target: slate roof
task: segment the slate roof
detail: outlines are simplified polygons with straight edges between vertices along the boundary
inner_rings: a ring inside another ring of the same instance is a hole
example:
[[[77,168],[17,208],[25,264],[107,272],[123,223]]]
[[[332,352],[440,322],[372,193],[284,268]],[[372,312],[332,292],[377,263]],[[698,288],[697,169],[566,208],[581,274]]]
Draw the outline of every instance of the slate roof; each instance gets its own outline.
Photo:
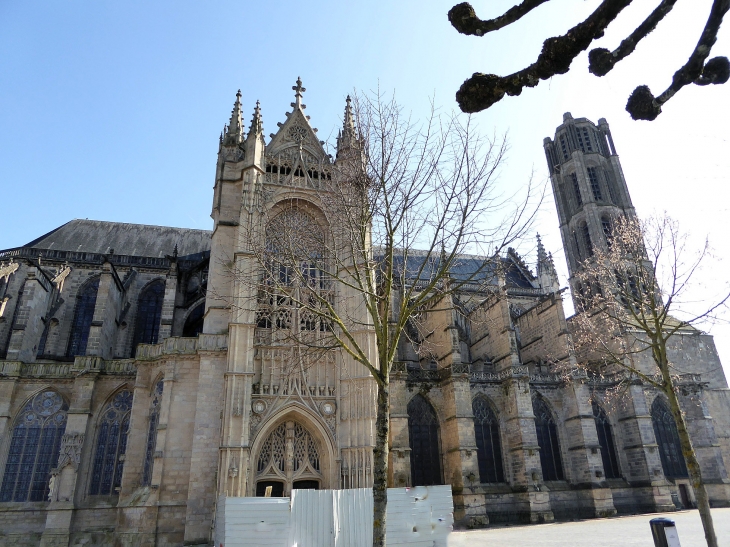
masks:
[[[204,230],[89,220],[75,219],[22,246],[26,248],[44,249],[62,251],[108,254],[112,251],[116,255],[140,256],[161,258],[172,254],[177,244],[179,257],[210,251],[212,231]]]
[[[497,285],[497,264],[494,259],[470,255],[460,255],[455,258],[450,270],[452,279],[488,285]],[[406,278],[412,280],[418,278],[423,281],[427,281],[438,267],[440,258],[437,254],[428,256],[423,251],[410,251],[406,262],[402,253],[397,253],[394,257],[397,270],[402,273],[405,269]],[[509,256],[499,258],[501,268],[508,286],[529,289],[534,288],[533,284]],[[382,260],[381,250],[376,249],[374,259]]]

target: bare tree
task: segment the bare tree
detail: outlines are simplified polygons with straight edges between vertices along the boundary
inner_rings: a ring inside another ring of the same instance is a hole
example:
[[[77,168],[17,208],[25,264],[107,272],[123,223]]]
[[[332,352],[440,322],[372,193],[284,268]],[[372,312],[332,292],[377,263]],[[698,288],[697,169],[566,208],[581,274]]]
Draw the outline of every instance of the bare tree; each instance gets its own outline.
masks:
[[[717,546],[707,493],[678,396],[684,370],[670,358],[673,344],[681,334],[697,332],[695,324],[713,319],[717,311],[726,304],[730,295],[725,295],[699,313],[691,313],[685,296],[709,250],[707,244],[696,252],[689,252],[686,237],[681,235],[675,222],[665,216],[642,223],[635,219],[619,218],[606,234],[606,245],[596,246],[591,257],[583,262],[575,277],[574,289],[578,292],[581,311],[572,319],[575,348],[579,362],[594,374],[623,378],[616,386],[638,380],[666,395],[676,426],[688,472],[696,497],[708,546]]]
[[[468,284],[491,282],[499,251],[527,232],[536,209],[529,184],[519,200],[500,191],[495,182],[506,151],[506,140],[480,137],[470,117],[441,116],[433,109],[425,123],[416,123],[395,101],[377,93],[348,100],[343,130],[338,137],[336,160],[320,168],[315,201],[292,188],[290,198],[278,200],[276,208],[263,216],[247,236],[257,271],[233,271],[237,283],[255,280],[257,322],[291,341],[290,366],[303,370],[323,353],[336,352],[365,368],[378,386],[373,472],[374,514],[373,546],[385,544],[390,421],[390,373],[397,356],[399,338],[406,335],[407,325],[424,311],[447,305],[452,294]],[[469,268],[460,268],[465,255],[469,254]]]
[[[512,96],[519,95],[525,87],[533,87],[557,74],[567,73],[573,60],[595,40],[600,38],[622,10],[630,5],[633,0],[603,0],[593,13],[562,36],[548,38],[535,62],[523,69],[505,77],[489,74],[476,73],[463,83],[455,97],[463,112],[475,112],[483,110],[502,99],[506,94]],[[730,63],[727,57],[716,57],[708,59],[724,16],[730,7],[730,0],[714,0],[705,26],[687,62],[675,72],[669,87],[656,98],[645,84],[638,86],[629,97],[626,108],[634,120],[654,120],[661,112],[661,107],[683,87],[693,83],[697,85],[720,84],[727,82],[730,77]],[[620,61],[632,53],[639,42],[651,32],[672,9],[677,0],[661,0],[651,14],[613,51],[603,48],[592,49],[589,54],[589,71],[597,76],[604,76]],[[455,5],[448,13],[449,20],[456,30],[463,34],[481,36],[514,23],[531,11],[549,0],[524,0],[499,17],[487,20],[480,19],[471,5],[466,2]]]

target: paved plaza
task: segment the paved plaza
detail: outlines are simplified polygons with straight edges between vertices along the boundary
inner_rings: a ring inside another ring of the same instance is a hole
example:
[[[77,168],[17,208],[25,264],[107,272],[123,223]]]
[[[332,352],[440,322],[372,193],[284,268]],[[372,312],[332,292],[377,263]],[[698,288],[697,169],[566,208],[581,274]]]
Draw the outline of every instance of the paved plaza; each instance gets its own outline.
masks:
[[[449,535],[448,547],[534,547],[654,547],[649,522],[652,518],[665,517],[675,521],[682,547],[706,547],[701,521],[697,510],[668,513],[631,516],[526,526],[510,526],[468,531],[459,531]],[[721,508],[711,510],[720,547],[730,547],[730,508]]]

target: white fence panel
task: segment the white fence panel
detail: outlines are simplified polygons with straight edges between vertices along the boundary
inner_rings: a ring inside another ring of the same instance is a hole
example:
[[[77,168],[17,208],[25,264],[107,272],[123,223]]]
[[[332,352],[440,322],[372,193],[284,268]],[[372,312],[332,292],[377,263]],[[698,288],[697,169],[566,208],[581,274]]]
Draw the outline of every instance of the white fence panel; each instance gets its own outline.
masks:
[[[348,489],[333,491],[334,539],[334,547],[372,547],[373,501],[372,489]]]
[[[290,498],[219,498],[216,522],[216,547],[370,547],[372,543],[372,529],[373,499],[371,489],[352,489],[348,490],[295,490]],[[387,526],[387,546],[445,547],[448,534],[453,527],[453,503],[449,485],[423,487],[388,489]]]
[[[290,515],[291,516],[289,498],[221,497],[217,506],[216,527],[216,545],[228,547],[289,547]]]
[[[326,547],[332,545],[334,540],[333,523],[333,490],[293,490],[291,500],[291,524],[289,540],[289,546],[306,547]]]
[[[445,486],[436,486],[388,489],[388,498],[386,526],[386,538],[388,546],[408,545],[414,547],[445,547],[447,538],[453,526],[453,503],[450,484]]]

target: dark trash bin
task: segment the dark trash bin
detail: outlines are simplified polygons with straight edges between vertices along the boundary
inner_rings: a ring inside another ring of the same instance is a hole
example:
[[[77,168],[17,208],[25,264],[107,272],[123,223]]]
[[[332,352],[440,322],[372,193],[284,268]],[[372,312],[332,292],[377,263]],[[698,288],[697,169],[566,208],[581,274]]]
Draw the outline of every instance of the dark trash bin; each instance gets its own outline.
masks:
[[[677,530],[673,520],[665,518],[655,518],[650,521],[650,525],[655,547],[681,547],[678,536]]]

